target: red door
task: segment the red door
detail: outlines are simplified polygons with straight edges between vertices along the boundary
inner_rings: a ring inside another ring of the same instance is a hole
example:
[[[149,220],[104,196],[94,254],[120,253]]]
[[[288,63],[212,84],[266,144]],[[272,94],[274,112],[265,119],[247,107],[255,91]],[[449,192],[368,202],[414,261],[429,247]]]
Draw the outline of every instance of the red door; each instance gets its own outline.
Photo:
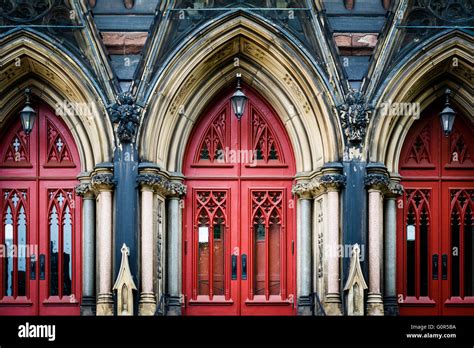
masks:
[[[249,98],[245,113],[240,122],[232,112],[230,102],[231,91],[225,94],[205,112],[192,134],[185,159],[185,174],[188,187],[184,209],[183,272],[183,288],[186,296],[185,315],[293,315],[295,241],[294,228],[295,214],[291,199],[291,185],[295,170],[293,154],[286,132],[272,109],[255,93],[245,87],[245,92]]]
[[[41,105],[37,109],[37,118],[31,134],[27,137],[22,130],[20,122],[16,120],[2,132],[0,148],[0,207],[2,228],[0,230],[1,251],[4,257],[0,257],[0,315],[79,315],[81,251],[80,228],[81,207],[74,191],[79,171],[79,155],[69,131],[47,106]]]
[[[411,129],[403,148],[400,160],[400,171],[405,189],[404,196],[398,201],[398,261],[398,286],[400,313],[404,315],[474,315],[474,231],[473,227],[474,197],[474,158],[471,154],[474,149],[474,127],[460,115],[456,118],[453,131],[449,137],[444,137],[438,117],[439,112],[438,108],[433,108]]]

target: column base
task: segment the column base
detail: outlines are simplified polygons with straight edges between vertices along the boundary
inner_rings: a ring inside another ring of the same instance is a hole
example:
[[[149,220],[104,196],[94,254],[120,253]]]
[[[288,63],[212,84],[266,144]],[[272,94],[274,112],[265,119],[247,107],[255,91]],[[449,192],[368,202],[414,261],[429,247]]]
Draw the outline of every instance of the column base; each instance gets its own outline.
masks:
[[[384,308],[383,304],[382,295],[379,293],[369,293],[367,298],[367,315],[372,316],[383,316],[384,314]]]
[[[95,316],[96,314],[96,300],[94,296],[83,296],[82,299],[80,312],[81,316]]]
[[[384,314],[388,316],[398,316],[399,312],[398,301],[396,296],[385,296],[384,299]]]
[[[113,316],[114,314],[114,304],[113,297],[111,293],[107,294],[99,294],[97,300],[96,316]]]
[[[180,299],[180,296],[169,296],[167,306],[166,316],[181,316],[182,314],[182,307]]]
[[[309,296],[301,296],[298,298],[297,307],[297,315],[302,316],[309,316],[313,315],[313,302],[311,297]]]
[[[342,316],[342,306],[341,301],[340,294],[334,293],[330,294],[327,294],[326,297],[324,304],[326,315],[331,316]]]
[[[142,316],[151,316],[155,315],[156,309],[156,301],[154,293],[142,293],[140,294],[139,307],[139,315]]]

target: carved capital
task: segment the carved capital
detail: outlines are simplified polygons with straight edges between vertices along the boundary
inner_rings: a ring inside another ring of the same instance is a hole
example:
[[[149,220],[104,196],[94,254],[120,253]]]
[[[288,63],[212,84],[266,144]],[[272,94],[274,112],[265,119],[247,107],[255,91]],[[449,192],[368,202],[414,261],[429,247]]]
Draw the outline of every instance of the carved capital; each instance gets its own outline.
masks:
[[[292,186],[292,193],[303,199],[307,199],[312,197],[313,193],[313,192],[316,188],[316,185],[320,185],[313,180],[309,181],[303,182],[298,182]]]
[[[92,176],[91,184],[94,189],[98,191],[107,190],[108,190],[112,189],[115,185],[114,175],[111,173],[99,173]]]
[[[346,183],[346,176],[342,174],[323,174],[318,180],[321,186],[325,187],[327,189],[333,189],[339,190],[339,189],[344,187]]]
[[[387,195],[391,196],[392,197],[398,197],[404,194],[404,187],[399,183],[398,182],[390,181],[390,182],[387,188]]]
[[[378,173],[374,173],[370,174],[367,174],[364,181],[366,187],[368,188],[377,189],[382,191],[386,191],[390,182],[388,176],[384,174]]]
[[[186,195],[187,191],[187,186],[180,182],[170,182],[169,189],[170,195],[174,196],[178,196],[180,197]]]
[[[78,196],[85,197],[88,193],[92,193],[94,191],[90,182],[83,182],[85,183],[81,183],[75,187],[75,191]]]

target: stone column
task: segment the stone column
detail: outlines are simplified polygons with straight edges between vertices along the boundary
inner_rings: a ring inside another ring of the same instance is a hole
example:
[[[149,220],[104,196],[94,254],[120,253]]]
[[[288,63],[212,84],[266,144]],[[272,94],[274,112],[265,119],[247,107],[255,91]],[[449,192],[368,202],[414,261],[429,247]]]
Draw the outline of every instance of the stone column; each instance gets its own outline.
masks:
[[[97,201],[97,210],[98,214],[97,229],[97,234],[99,250],[98,249],[99,291],[97,298],[97,315],[114,315],[114,306],[112,290],[112,199],[114,183],[114,179],[110,166],[101,166],[95,170],[92,180],[92,186],[98,192]]]
[[[82,197],[83,202],[82,205],[82,287],[81,314],[83,316],[90,316],[95,315],[96,309],[95,284],[95,226],[96,222],[95,217],[95,194],[91,186],[89,175],[80,175],[79,179],[81,183],[76,188],[76,194]]]
[[[298,315],[312,315],[312,293],[311,286],[312,280],[311,257],[311,251],[312,203],[311,183],[305,182],[300,182],[293,186],[293,193],[298,195],[297,243],[297,311]]]
[[[383,192],[389,184],[389,180],[384,166],[377,164],[369,164],[367,167],[367,175],[365,180],[365,184],[368,189],[368,214],[369,218],[368,225],[368,237],[369,279],[369,289],[367,301],[367,315],[384,315],[383,303],[381,289],[381,271],[383,268],[383,222]]]
[[[139,315],[154,315],[156,310],[156,300],[153,285],[153,269],[155,262],[153,257],[154,253],[154,244],[153,229],[154,223],[153,219],[154,191],[153,187],[157,179],[155,174],[140,174],[137,179],[140,186],[141,194],[141,275],[141,290],[139,304]]]
[[[397,213],[397,207],[396,198],[403,194],[403,188],[399,183],[399,178],[390,182],[386,196],[384,218],[385,216],[384,227],[385,236],[384,241],[384,264],[385,268],[384,277],[384,309],[385,315],[390,315],[395,316],[399,314],[396,287],[396,272],[397,268],[396,249],[396,245],[397,221],[396,217]]]
[[[181,315],[182,300],[181,297],[182,291],[181,287],[182,265],[182,217],[180,203],[180,199],[186,192],[186,186],[179,182],[172,182],[170,185],[170,196],[168,199],[168,210],[167,227],[168,239],[168,270],[167,274],[169,299],[168,297],[167,315],[174,316]]]
[[[327,245],[325,246],[327,262],[327,282],[328,286],[325,298],[325,309],[327,315],[342,315],[341,289],[340,274],[340,255],[339,251],[340,245],[340,237],[339,190],[345,183],[345,176],[341,174],[333,173],[321,175],[319,180],[320,184],[326,189],[327,195],[327,211],[326,215],[328,216],[326,220],[328,225],[327,232]]]

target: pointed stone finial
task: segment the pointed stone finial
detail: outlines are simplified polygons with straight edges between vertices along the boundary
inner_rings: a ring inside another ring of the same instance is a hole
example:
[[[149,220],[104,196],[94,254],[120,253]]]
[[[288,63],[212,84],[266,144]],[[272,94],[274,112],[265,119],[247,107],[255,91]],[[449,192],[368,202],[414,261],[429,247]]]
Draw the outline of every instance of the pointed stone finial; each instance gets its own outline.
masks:
[[[129,265],[128,258],[130,251],[126,244],[124,243],[121,249],[122,257],[120,269],[118,276],[113,289],[117,291],[117,314],[120,316],[133,315],[133,290],[137,291],[137,288],[133,280]]]
[[[364,292],[368,287],[364,279],[360,264],[360,248],[358,244],[354,244],[352,250],[351,261],[350,265],[349,274],[344,290],[346,292],[348,308],[348,315],[357,316],[364,316]]]

